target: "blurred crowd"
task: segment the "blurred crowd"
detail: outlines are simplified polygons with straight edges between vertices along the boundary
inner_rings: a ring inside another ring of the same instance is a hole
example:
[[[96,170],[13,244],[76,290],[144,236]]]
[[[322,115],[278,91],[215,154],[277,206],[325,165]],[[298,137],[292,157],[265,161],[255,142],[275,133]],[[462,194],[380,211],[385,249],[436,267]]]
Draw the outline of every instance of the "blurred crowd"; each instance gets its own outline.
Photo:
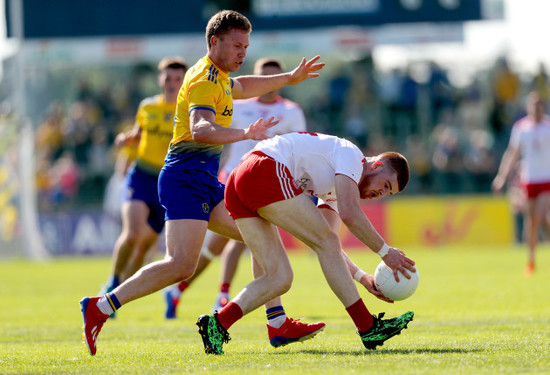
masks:
[[[498,58],[490,69],[478,71],[468,84],[459,86],[453,83],[447,71],[434,62],[424,61],[411,64],[404,68],[384,72],[377,69],[371,57],[367,56],[334,73],[328,84],[326,92],[316,99],[316,108],[309,108],[308,118],[326,132],[351,138],[364,149],[366,155],[373,155],[386,150],[393,150],[403,153],[409,160],[412,171],[412,180],[405,194],[427,194],[488,193],[491,189],[491,182],[495,175],[502,155],[507,145],[511,129],[515,121],[525,115],[524,100],[529,91],[538,90],[547,100],[549,83],[545,67],[541,64],[536,74],[530,75],[512,70],[505,58]]]
[[[329,71],[322,84],[324,89],[311,93],[309,98],[299,97],[291,92],[285,92],[286,96],[302,105],[308,118],[308,129],[343,136],[355,141],[368,156],[389,150],[399,151],[407,157],[411,165],[412,177],[405,194],[425,194],[488,193],[514,121],[524,114],[523,100],[526,93],[534,89],[548,97],[548,78],[543,64],[535,76],[522,75],[512,69],[505,59],[497,59],[491,69],[481,72],[467,85],[458,86],[449,78],[449,73],[433,62],[418,62],[401,69],[383,71],[377,68],[370,55]],[[71,206],[96,205],[102,203],[107,184],[114,172],[117,152],[113,145],[114,138],[118,132],[132,126],[139,101],[145,97],[155,94],[154,84],[145,89],[130,78],[125,88],[116,91],[92,86],[88,80],[81,78],[71,103],[51,102],[39,122],[36,133],[38,203],[43,212]]]
[[[36,175],[39,209],[47,211],[69,206],[96,205],[102,202],[107,184],[113,173],[118,151],[113,145],[116,134],[133,126],[134,122],[134,112],[137,108],[141,96],[129,87],[126,97],[113,97],[109,90],[94,91],[85,80],[80,82],[75,101],[66,108],[59,102],[51,103],[36,131]]]

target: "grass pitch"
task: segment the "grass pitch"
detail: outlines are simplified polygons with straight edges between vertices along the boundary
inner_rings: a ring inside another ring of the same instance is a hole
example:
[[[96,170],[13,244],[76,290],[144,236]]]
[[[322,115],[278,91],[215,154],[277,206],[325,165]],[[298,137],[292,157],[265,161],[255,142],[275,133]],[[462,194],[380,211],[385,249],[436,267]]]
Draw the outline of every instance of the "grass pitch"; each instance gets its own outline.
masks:
[[[186,291],[181,303],[177,320],[165,321],[162,295],[158,293],[130,303],[119,311],[115,320],[108,321],[99,335],[97,356],[91,358],[81,340],[82,321],[78,302],[84,295],[94,295],[109,274],[110,258],[57,259],[43,264],[20,260],[0,262],[0,374],[135,374],[168,373],[283,374],[371,373],[375,374],[550,374],[550,246],[540,247],[536,274],[529,278],[524,277],[525,251],[524,247],[404,249],[416,262],[421,276],[418,291],[407,300],[390,304],[377,300],[363,289],[360,293],[372,314],[384,311],[389,318],[409,310],[415,311],[415,319],[402,334],[391,339],[375,351],[365,351],[351,320],[324,280],[315,256],[308,251],[292,254],[291,261],[295,271],[294,287],[282,298],[287,312],[293,318],[305,317],[309,321],[324,320],[327,324],[325,331],[312,340],[275,349],[269,345],[263,308],[247,315],[230,329],[232,340],[224,346],[225,356],[205,355],[195,324],[198,315],[209,312],[217,291],[219,263],[215,262],[202,277]],[[373,253],[350,250],[349,255],[368,272],[373,272],[379,260]],[[250,280],[249,262],[244,257],[232,289],[233,295]]]

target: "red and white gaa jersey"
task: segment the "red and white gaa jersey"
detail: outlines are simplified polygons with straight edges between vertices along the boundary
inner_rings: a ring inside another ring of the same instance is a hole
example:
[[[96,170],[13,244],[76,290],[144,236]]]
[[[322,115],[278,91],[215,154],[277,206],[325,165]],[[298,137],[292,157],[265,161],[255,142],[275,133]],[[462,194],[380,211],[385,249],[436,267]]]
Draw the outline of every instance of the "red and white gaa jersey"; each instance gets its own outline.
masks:
[[[523,183],[546,183],[550,182],[550,117],[546,116],[541,122],[535,123],[532,117],[526,116],[515,123],[512,129],[510,141],[511,145],[520,149],[521,153],[521,161],[520,176]]]
[[[318,205],[326,203],[337,212],[337,198],[335,190],[335,174],[342,174],[348,176],[358,184],[362,174],[365,159],[360,149],[350,141],[334,136],[317,133],[290,133],[262,141],[256,145],[255,150],[261,151],[287,167],[293,176],[296,185],[303,189],[305,193],[319,198]]]
[[[272,103],[264,103],[255,98],[243,100],[235,100],[233,103],[233,110],[231,128],[246,129],[250,124],[254,123],[260,118],[267,119],[273,115],[279,123],[267,131],[267,135],[271,137],[292,132],[306,131],[306,120],[303,112],[299,105],[289,100],[278,97],[276,101]],[[239,163],[243,155],[250,151],[259,142],[252,140],[246,140],[231,144],[227,150],[227,159],[222,168],[229,174]]]

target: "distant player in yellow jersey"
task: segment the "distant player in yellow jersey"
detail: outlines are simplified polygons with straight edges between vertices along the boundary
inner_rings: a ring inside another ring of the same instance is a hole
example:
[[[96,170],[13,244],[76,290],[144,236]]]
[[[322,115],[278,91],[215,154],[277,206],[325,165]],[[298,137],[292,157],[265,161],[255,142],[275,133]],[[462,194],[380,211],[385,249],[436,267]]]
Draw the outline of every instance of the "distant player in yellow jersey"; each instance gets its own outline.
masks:
[[[108,316],[123,305],[133,300],[150,294],[172,284],[188,278],[194,273],[207,228],[224,236],[242,241],[242,237],[224,205],[224,185],[217,180],[222,145],[247,139],[262,140],[267,138],[266,131],[278,123],[272,118],[258,120],[245,129],[233,129],[229,127],[233,110],[232,99],[255,97],[290,84],[297,84],[309,78],[318,76],[317,72],[325,65],[317,62],[319,55],[307,62],[304,58],[293,71],[276,75],[229,78],[229,73],[237,71],[244,62],[249,44],[250,24],[247,18],[237,12],[225,10],[217,13],[209,21],[206,29],[207,55],[198,61],[187,73],[179,94],[173,136],[165,163],[159,176],[159,195],[162,206],[166,209],[166,257],[142,268],[112,292],[100,297],[84,297],[80,302],[84,325],[84,338],[90,354],[95,355],[97,336]]]
[[[128,171],[126,179],[126,196],[121,211],[123,229],[115,245],[112,260],[112,274],[104,288],[106,292],[110,292],[142,266],[145,254],[150,247],[155,244],[158,236],[164,228],[164,209],[160,204],[158,196],[158,176],[163,164],[172,135],[173,121],[175,113],[177,96],[187,70],[186,62],[180,57],[169,57],[161,60],[158,66],[158,83],[164,93],[142,100],[137,112],[134,126],[130,131],[121,133],[115,138],[115,144],[119,147],[133,145],[138,147],[134,164]]]

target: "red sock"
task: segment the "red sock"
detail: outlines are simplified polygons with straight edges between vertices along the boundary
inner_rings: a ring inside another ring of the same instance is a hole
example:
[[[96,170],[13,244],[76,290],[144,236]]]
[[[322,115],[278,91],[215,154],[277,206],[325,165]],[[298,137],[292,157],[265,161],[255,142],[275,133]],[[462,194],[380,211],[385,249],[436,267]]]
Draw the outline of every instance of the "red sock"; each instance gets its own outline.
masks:
[[[220,292],[223,293],[229,293],[230,287],[230,283],[222,283],[221,285]]]
[[[181,281],[183,282],[180,282],[177,286],[181,293],[182,292],[190,285],[190,284],[185,281]]]
[[[217,317],[220,324],[227,330],[238,320],[243,316],[243,312],[239,305],[233,302],[229,302],[218,314]]]
[[[373,318],[361,298],[351,305],[346,308],[346,310],[352,319],[356,326],[359,332],[363,332],[367,330],[372,327],[373,323]]]

